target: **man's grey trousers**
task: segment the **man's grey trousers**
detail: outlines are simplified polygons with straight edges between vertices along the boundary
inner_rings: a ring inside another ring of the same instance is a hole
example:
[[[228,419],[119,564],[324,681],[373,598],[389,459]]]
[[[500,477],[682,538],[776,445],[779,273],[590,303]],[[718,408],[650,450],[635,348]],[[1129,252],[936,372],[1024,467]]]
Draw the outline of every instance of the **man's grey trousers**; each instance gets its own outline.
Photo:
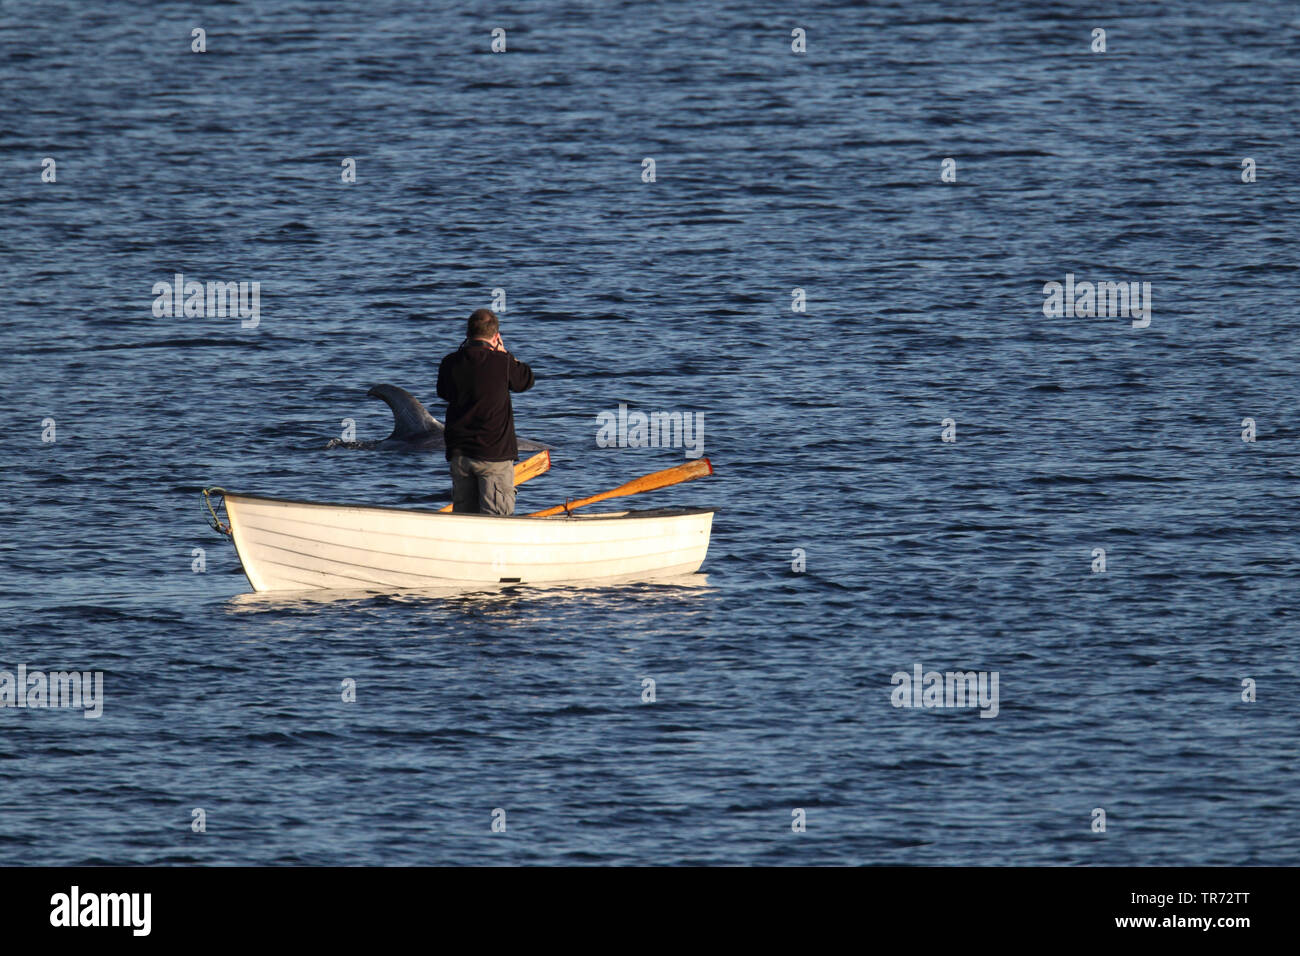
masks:
[[[472,459],[455,453],[449,462],[453,485],[453,513],[478,513],[505,516],[513,515],[516,496],[514,481],[514,461],[488,461]]]

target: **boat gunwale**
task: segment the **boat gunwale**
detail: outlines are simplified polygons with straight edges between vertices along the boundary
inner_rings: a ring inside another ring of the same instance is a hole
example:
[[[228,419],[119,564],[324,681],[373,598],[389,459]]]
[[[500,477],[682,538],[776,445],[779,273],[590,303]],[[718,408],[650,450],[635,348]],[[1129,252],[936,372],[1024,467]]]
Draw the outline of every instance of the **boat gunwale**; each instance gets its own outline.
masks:
[[[356,503],[324,502],[250,494],[222,489],[221,493],[223,500],[230,497],[252,501],[280,503],[313,507],[373,510],[444,517],[488,519],[512,521],[534,517],[530,515],[518,515],[506,516],[448,512],[422,507],[405,507]],[[629,509],[610,515],[593,514],[580,516],[572,519],[586,522],[597,521],[649,519],[708,514],[716,514],[717,508],[683,506],[639,510]],[[557,518],[568,519],[573,516],[563,514],[534,519],[540,521],[552,521]]]

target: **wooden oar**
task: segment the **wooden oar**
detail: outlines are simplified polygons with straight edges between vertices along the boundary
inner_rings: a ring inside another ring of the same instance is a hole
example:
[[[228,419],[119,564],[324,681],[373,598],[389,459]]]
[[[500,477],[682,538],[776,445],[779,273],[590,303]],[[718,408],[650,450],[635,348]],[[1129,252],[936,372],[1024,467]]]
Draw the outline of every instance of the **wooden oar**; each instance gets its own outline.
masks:
[[[647,475],[631,481],[614,489],[593,496],[550,508],[530,514],[529,517],[543,517],[559,514],[590,504],[609,499],[658,489],[712,474],[713,470],[708,458],[703,458]]]
[[[549,451],[542,451],[521,462],[516,463],[514,471],[514,484],[517,486],[549,470],[550,464]],[[453,505],[450,504],[440,509],[440,512],[449,512],[453,511]]]

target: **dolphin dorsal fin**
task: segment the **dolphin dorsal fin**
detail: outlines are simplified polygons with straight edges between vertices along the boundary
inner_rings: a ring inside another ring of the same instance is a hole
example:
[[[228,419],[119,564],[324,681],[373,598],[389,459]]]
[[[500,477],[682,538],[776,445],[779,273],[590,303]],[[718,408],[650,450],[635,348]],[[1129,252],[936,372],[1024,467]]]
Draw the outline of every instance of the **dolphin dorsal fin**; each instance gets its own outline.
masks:
[[[366,395],[383,400],[392,411],[394,419],[394,430],[389,439],[411,440],[443,433],[443,426],[431,416],[418,399],[402,388],[389,384],[380,384],[370,388]]]

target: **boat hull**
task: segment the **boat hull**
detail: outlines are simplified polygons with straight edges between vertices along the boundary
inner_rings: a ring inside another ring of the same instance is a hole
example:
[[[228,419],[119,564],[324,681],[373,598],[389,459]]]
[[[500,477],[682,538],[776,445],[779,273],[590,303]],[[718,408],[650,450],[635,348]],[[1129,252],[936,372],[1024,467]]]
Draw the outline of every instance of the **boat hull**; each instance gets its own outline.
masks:
[[[714,512],[706,509],[668,509],[600,515],[530,518],[442,513],[430,510],[303,502],[225,492],[224,501],[234,543],[249,582],[257,592],[325,589],[405,590],[449,585],[621,581],[646,581],[696,572],[706,556]]]

